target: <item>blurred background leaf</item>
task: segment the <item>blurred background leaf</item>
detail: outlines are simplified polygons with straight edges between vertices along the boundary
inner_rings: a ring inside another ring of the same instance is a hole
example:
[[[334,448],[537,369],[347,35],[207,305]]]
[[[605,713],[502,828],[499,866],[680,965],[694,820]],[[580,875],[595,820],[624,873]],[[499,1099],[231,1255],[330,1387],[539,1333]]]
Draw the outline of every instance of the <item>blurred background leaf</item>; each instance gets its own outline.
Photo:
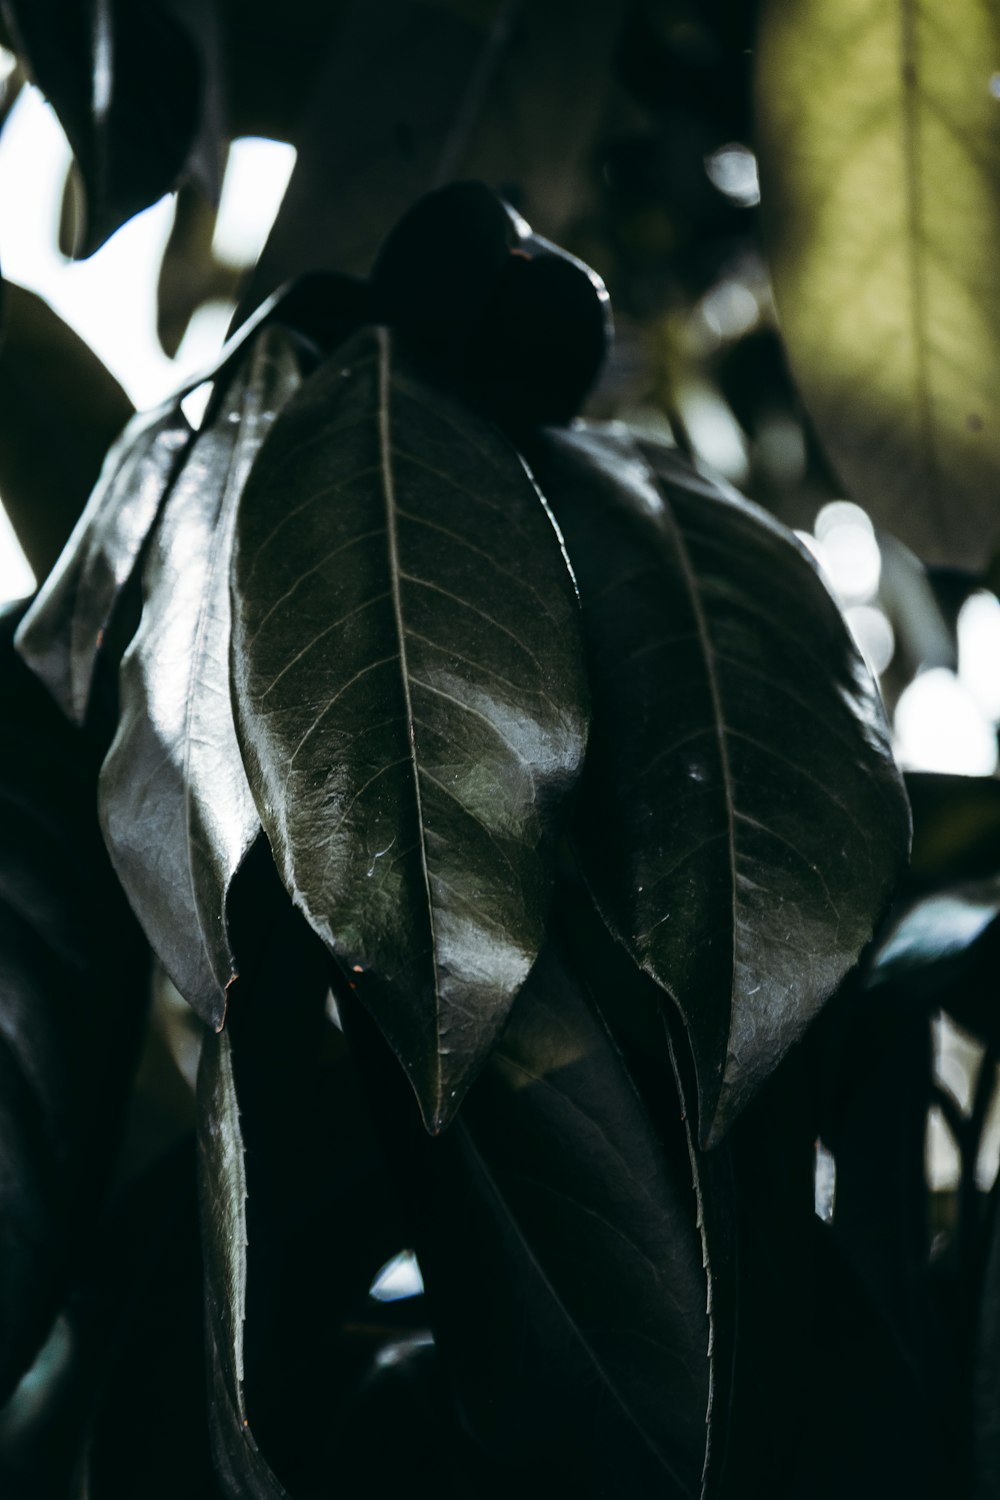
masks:
[[[873,7],[864,0],[771,0],[763,6],[757,56],[757,148],[760,156],[764,221],[781,326],[799,384],[833,462],[851,494],[928,562],[956,563],[981,571],[993,555],[1000,532],[995,480],[1000,457],[1000,297],[993,250],[1000,233],[1000,19],[997,9],[978,0],[956,0],[946,16],[914,0],[892,7]]]

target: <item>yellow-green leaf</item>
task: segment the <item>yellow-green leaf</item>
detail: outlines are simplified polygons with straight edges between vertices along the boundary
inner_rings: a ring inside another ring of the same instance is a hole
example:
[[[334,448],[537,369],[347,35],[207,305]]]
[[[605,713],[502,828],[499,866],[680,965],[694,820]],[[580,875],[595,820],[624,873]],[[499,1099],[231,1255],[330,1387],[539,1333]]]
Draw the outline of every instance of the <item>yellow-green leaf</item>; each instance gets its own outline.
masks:
[[[823,440],[849,491],[928,561],[982,567],[1000,538],[1000,282],[996,268],[1000,216],[1000,9],[993,0],[834,0],[766,0],[759,39],[757,88],[762,194],[778,307],[794,370]]]

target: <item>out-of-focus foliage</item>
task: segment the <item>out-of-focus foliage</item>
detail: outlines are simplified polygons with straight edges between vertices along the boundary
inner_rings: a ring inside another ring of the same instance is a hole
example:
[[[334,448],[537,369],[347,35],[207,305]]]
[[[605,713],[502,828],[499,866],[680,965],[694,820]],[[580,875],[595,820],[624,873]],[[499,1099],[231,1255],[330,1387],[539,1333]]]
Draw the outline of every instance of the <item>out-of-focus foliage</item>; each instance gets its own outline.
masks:
[[[1000,539],[996,484],[1000,455],[1000,300],[994,248],[1000,233],[1000,16],[987,0],[951,5],[946,16],[919,0],[878,8],[862,0],[831,5],[824,0],[774,0],[763,8],[757,69],[757,134],[769,259],[784,336],[803,395],[845,486],[875,517],[929,561],[984,568]]]

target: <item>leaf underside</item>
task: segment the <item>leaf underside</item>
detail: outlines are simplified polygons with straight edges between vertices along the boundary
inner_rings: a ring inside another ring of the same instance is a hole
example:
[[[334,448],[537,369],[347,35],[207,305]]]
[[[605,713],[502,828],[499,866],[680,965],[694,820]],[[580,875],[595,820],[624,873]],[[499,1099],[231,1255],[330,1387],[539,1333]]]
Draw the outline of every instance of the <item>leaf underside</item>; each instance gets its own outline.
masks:
[[[99,791],[102,826],[117,873],[153,947],[177,988],[209,1025],[222,1027],[229,988],[238,973],[225,918],[230,884],[261,829],[235,733],[229,689],[230,567],[236,509],[252,463],[278,412],[300,383],[300,366],[294,338],[275,325],[260,333],[231,377],[213,423],[198,435],[167,499],[145,563],[143,620],[122,662],[118,732],[102,768]]]
[[[995,478],[1000,462],[1000,289],[995,272],[995,246],[1000,235],[1000,107],[992,89],[1000,56],[1000,13],[990,0],[960,0],[944,14],[923,0],[874,7],[861,0],[830,6],[822,0],[771,0],[764,10],[757,54],[757,115],[763,210],[777,303],[792,365],[821,436],[850,493],[927,561],[982,569],[1000,540]]]
[[[854,962],[888,899],[909,845],[909,814],[875,686],[810,558],[788,532],[755,506],[697,475],[670,450],[636,443],[623,428],[580,428],[546,435],[536,469],[558,517],[581,588],[589,646],[594,715],[591,752],[577,826],[588,878],[613,930],[677,1004],[695,1056],[701,1144],[717,1142]]]
[[[45,684],[66,716],[81,725],[87,714],[98,655],[116,603],[134,571],[143,546],[191,436],[190,425],[172,403],[156,412],[136,415],[109,452],[98,483],[54,570],[46,581],[17,633],[17,649],[30,668]]]
[[[307,919],[348,971],[411,1079],[429,1129],[442,1129],[487,1054],[542,942],[554,829],[583,757],[586,699],[576,596],[557,533],[520,459],[492,429],[406,369],[385,330],[365,330],[308,381],[276,426],[248,483],[237,522],[234,580],[233,679],[238,731],[260,814],[284,882]]]

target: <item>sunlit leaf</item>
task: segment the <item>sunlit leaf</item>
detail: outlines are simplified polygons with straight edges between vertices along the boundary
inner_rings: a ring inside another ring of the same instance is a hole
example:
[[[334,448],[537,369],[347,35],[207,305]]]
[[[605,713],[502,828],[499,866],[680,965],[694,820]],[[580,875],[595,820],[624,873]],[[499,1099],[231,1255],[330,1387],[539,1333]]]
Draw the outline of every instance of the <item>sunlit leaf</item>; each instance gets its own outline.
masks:
[[[229,692],[230,567],[236,510],[252,464],[279,411],[301,382],[301,366],[294,337],[274,326],[257,336],[229,381],[212,422],[195,441],[170,492],[144,565],[142,622],[122,662],[118,732],[101,772],[99,795],[102,826],[117,873],[151,943],[177,988],[207,1022],[222,1026],[229,988],[238,975],[225,917],[230,883],[261,828],[237,743]]]
[[[959,0],[944,12],[920,0],[876,7],[863,0],[772,0],[765,6],[757,52],[757,108],[762,200],[779,312],[792,363],[822,438],[850,493],[927,561],[984,567],[1000,537],[995,478],[1000,460],[1000,289],[995,272],[995,246],[1000,235],[1000,105],[995,84],[1000,60],[1000,11],[986,0]]]
[[[147,977],[142,945],[106,861],[92,809],[93,753],[69,726],[12,650],[14,614],[0,619],[0,681],[5,709],[0,729],[0,1161],[0,1400],[5,1400],[43,1342],[66,1290],[72,1257],[80,1256],[103,1200],[111,1158],[119,1134],[145,1008]]]
[[[0,355],[0,494],[29,561],[39,579],[48,572],[82,510],[108,448],[132,414],[132,406],[122,389],[87,345],[39,297],[9,282],[3,289],[4,316]]]
[[[388,333],[362,332],[306,384],[283,414],[251,475],[238,515],[234,575],[233,670],[237,725],[258,808],[284,882],[301,911],[347,969],[411,1078],[429,1128],[442,1129],[486,1056],[541,945],[555,829],[582,760],[586,709],[577,602],[557,533],[518,455],[484,423],[426,385],[397,358]]]
[[[163,501],[184,460],[193,433],[182,408],[183,391],[155,410],[136,415],[107,455],[97,485],[62,554],[28,614],[18,636],[18,650],[72,720],[83,724],[91,704],[98,661],[114,632],[110,630],[118,602],[132,578]],[[209,421],[250,343],[264,328],[276,324],[294,329],[322,349],[330,349],[361,325],[367,313],[366,288],[351,278],[329,275],[306,276],[273,294],[228,340],[215,370],[193,380],[194,386],[211,379],[213,387],[204,420]],[[32,454],[33,469],[52,445],[41,441]],[[90,371],[73,370],[77,385],[87,386]],[[112,434],[102,429],[97,435],[106,445]]]
[[[18,634],[17,645],[22,657],[43,682],[68,718],[81,725],[87,716],[98,657],[118,599],[134,572],[143,547],[192,434],[184,415],[171,403],[153,412],[136,415],[108,453],[98,483],[57,563],[31,607]]]
[[[129,218],[175,186],[196,136],[200,110],[199,63],[190,38],[169,9],[152,0],[136,5],[129,0],[3,0],[3,11],[17,49],[32,78],[53,105],[74,152],[84,182],[87,212],[82,251],[88,256]]]
[[[860,953],[889,897],[908,847],[909,815],[876,688],[811,558],[782,526],[734,492],[697,476],[672,450],[634,441],[624,428],[578,428],[544,437],[535,469],[558,517],[581,588],[590,654],[595,731],[577,826],[588,876],[611,927],[676,1003],[687,1029],[697,1073],[701,1143],[717,1141],[806,1027]]]

